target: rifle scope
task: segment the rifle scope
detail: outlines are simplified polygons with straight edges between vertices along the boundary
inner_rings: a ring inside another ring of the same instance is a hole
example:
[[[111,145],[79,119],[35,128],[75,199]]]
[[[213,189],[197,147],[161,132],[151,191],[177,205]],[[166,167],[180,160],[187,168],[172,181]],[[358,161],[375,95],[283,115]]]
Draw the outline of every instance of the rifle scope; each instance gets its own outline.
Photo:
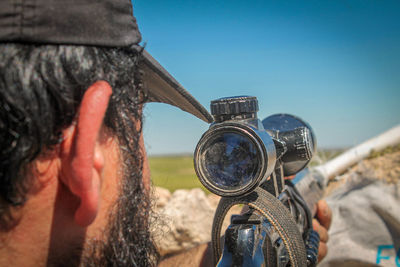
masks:
[[[211,102],[211,111],[215,121],[201,138],[195,150],[194,159],[195,170],[202,184],[210,191],[221,196],[235,196],[244,195],[252,191],[267,179],[275,169],[277,162],[282,162],[285,175],[290,175],[299,171],[306,166],[314,151],[314,137],[310,127],[294,116],[281,114],[272,116],[273,120],[264,119],[271,128],[266,130],[261,122],[257,117],[258,105],[257,97],[243,96],[216,99]],[[279,125],[289,120],[297,121],[294,128],[287,127],[282,131],[275,129],[277,120]],[[286,162],[289,167],[285,169]]]

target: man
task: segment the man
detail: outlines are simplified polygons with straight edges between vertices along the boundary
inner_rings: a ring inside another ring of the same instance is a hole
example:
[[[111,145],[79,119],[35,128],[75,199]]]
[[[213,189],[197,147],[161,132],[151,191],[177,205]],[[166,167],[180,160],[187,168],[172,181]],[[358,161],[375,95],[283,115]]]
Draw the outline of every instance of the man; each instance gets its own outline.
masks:
[[[206,110],[189,94],[139,45],[140,36],[129,0],[99,1],[92,0],[80,1],[43,0],[29,1],[6,1],[0,2],[0,145],[0,266],[139,266],[156,265],[159,259],[149,228],[150,222],[149,177],[142,135],[142,110],[144,102],[157,101],[172,104],[208,122],[213,120]],[[207,244],[189,252],[188,256],[168,259],[165,264],[178,264],[190,266],[205,264],[210,257],[205,257]]]

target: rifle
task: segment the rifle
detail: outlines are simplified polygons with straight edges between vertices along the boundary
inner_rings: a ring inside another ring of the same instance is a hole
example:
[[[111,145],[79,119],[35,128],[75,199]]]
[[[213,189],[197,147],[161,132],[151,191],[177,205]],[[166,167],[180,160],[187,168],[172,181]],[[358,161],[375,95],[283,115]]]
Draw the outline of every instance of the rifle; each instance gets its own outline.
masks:
[[[316,150],[316,139],[311,127],[301,119],[287,114],[279,114],[268,117],[261,122],[257,117],[258,103],[255,97],[242,96],[217,99],[211,102],[211,111],[215,121],[201,138],[195,150],[194,161],[196,173],[203,185],[212,192],[222,197],[219,203],[214,218],[212,234],[214,261],[218,266],[313,266],[317,263],[319,236],[312,228],[313,206],[322,195],[325,181],[318,172],[308,173],[304,172],[302,178],[298,175],[293,182],[284,179],[284,177],[296,174],[306,167]],[[222,222],[229,208],[237,204],[245,204],[250,208],[245,214],[232,216],[230,225],[225,233],[223,250],[220,241]],[[310,195],[307,202],[302,198],[305,194]]]
[[[257,117],[258,105],[257,99],[253,97],[233,97],[220,99],[211,102],[211,109],[215,121],[201,138],[196,148],[194,160],[196,173],[205,187],[215,194],[222,196],[214,218],[212,240],[215,263],[221,266],[311,266],[316,264],[319,239],[318,234],[312,231],[311,219],[314,214],[314,205],[322,196],[328,181],[369,155],[373,151],[379,151],[387,147],[394,146],[400,143],[400,125],[393,128],[347,151],[326,163],[311,169],[305,169],[316,149],[316,139],[309,125],[297,117],[286,114],[279,114],[268,117],[261,122]],[[226,229],[223,251],[220,242],[220,236],[222,221],[230,207],[239,203],[246,204],[250,207],[249,211],[241,215],[232,215],[230,226]],[[292,181],[284,180],[284,176],[297,174]]]

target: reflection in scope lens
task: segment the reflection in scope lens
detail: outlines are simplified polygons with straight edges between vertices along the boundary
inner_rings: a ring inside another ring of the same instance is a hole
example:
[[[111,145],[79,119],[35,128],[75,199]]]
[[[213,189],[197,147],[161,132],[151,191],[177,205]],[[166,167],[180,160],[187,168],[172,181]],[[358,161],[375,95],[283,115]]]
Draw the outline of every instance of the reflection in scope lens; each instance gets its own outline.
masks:
[[[203,170],[206,170],[206,175],[213,184],[219,188],[231,190],[238,189],[249,184],[256,174],[258,170],[258,158],[256,146],[250,139],[237,133],[228,132],[219,135],[207,142],[204,153]]]

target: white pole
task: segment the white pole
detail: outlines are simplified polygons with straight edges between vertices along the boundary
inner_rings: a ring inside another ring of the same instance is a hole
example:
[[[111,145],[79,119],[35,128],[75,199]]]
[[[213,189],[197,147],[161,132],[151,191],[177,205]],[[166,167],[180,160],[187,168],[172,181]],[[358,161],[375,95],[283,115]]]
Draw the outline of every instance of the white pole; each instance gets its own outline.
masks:
[[[378,136],[368,140],[361,144],[353,148],[352,148],[333,159],[319,166],[315,167],[315,169],[321,172],[326,180],[327,181],[344,172],[349,168],[358,162],[365,158],[370,154],[372,150],[376,151],[380,151],[389,146],[394,146],[400,143],[400,125],[399,125],[383,133]]]

